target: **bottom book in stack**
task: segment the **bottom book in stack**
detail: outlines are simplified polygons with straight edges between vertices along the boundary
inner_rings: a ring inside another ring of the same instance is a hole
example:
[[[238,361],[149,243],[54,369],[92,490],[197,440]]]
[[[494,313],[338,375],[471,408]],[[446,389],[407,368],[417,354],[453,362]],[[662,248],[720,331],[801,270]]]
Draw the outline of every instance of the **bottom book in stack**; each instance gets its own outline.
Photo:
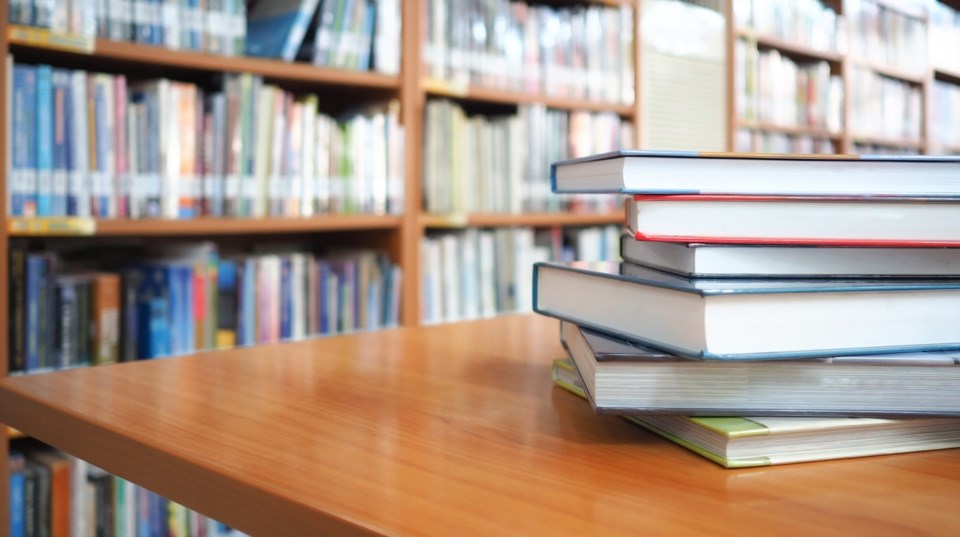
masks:
[[[956,448],[960,448],[960,419],[950,418],[887,419],[877,418],[741,417],[696,417],[673,415],[625,415],[626,419],[727,468],[741,468]],[[553,362],[553,380],[556,385],[584,398],[589,399],[579,372],[573,362],[567,359],[558,359]]]

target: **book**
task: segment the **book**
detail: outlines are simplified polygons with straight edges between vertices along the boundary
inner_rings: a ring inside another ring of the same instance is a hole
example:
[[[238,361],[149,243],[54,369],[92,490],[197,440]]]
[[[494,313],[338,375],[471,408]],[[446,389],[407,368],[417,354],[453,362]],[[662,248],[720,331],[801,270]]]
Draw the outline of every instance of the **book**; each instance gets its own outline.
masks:
[[[626,200],[626,226],[638,240],[686,242],[757,244],[810,244],[862,246],[960,246],[960,202],[941,199],[908,199],[809,198],[758,196],[635,196]]]
[[[809,360],[745,361],[730,363],[690,360],[577,326],[568,322],[561,322],[561,342],[580,373],[589,398],[597,412],[617,414],[680,414],[694,416],[871,416],[875,417],[924,416],[960,416],[960,395],[955,388],[960,380],[960,352],[954,351],[831,357]]]
[[[744,468],[913,452],[960,447],[960,420],[953,418],[888,419],[870,418],[742,417],[695,417],[671,415],[653,416],[623,416],[628,420],[662,437],[727,468]],[[575,366],[566,359],[554,360],[552,371],[554,384],[581,397],[586,397]]]
[[[690,358],[724,360],[771,359],[960,349],[960,280],[769,280],[693,280],[628,263],[570,262],[534,264],[534,311]]]
[[[286,61],[293,61],[295,56],[303,41],[310,21],[317,9],[319,0],[285,0],[283,1],[263,1],[253,2],[250,10],[247,15],[247,30],[246,53],[251,56],[260,57],[280,58]]]
[[[551,187],[555,193],[617,193],[658,195],[683,194],[820,196],[857,196],[956,197],[960,194],[960,157],[904,156],[798,155],[777,155],[628,150],[623,150],[556,162],[551,165]]]
[[[621,256],[626,261],[693,278],[714,278],[727,277],[750,278],[768,277],[865,278],[888,277],[960,277],[960,248],[901,248],[780,245],[718,244],[642,241],[624,233],[621,237]]]

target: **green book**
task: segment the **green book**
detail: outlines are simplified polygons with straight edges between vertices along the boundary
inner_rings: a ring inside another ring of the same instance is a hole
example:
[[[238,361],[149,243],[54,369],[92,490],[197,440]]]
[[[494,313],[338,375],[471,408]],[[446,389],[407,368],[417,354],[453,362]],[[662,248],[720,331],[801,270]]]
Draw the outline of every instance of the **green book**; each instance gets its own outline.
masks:
[[[645,415],[641,416],[623,416],[628,420],[705,457],[727,468],[742,468],[953,448],[960,448],[960,418],[891,419],[865,418],[745,417],[692,417],[668,415]],[[556,385],[585,399],[587,395],[576,367],[569,359],[558,359],[553,362],[552,376]]]

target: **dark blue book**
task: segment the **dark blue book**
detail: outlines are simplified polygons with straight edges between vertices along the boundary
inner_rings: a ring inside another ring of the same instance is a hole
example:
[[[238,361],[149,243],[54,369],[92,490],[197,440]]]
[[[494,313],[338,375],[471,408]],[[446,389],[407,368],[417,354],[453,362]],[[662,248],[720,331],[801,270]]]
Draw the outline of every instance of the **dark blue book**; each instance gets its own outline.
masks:
[[[14,68],[12,91],[12,132],[18,134],[11,137],[11,176],[7,184],[9,192],[11,216],[28,216],[26,205],[29,191],[35,188],[36,156],[36,67],[32,66],[16,64]]]
[[[67,216],[68,175],[68,160],[70,152],[69,140],[72,138],[67,121],[70,96],[68,92],[71,84],[71,72],[63,69],[53,69],[52,74],[53,111],[51,196],[51,216]]]
[[[172,353],[171,342],[171,276],[169,267],[158,265],[145,265],[135,269],[138,273],[136,280],[138,285],[137,292],[137,321],[138,325],[137,336],[138,358],[147,359],[168,356]]]
[[[11,451],[8,457],[9,491],[9,518],[10,516],[9,533],[10,537],[26,537],[25,510],[25,481],[24,470],[25,460],[24,455],[16,451]]]
[[[247,14],[246,55],[258,57],[278,58],[292,62],[305,37],[307,28],[319,4],[319,0],[278,0],[255,2]]]
[[[52,216],[53,141],[54,133],[52,69],[49,65],[40,65],[37,69],[36,113],[36,156],[37,178],[35,188],[31,193],[36,201],[36,216]]]
[[[573,263],[537,263],[534,267],[533,305],[536,312],[693,359],[733,360],[772,359],[906,352],[960,350],[960,280],[693,280],[627,263]]]
[[[29,253],[26,257],[25,274],[25,299],[26,309],[24,331],[26,335],[25,348],[26,357],[24,371],[30,371],[40,368],[39,332],[41,305],[41,291],[45,270],[45,260],[41,255]]]

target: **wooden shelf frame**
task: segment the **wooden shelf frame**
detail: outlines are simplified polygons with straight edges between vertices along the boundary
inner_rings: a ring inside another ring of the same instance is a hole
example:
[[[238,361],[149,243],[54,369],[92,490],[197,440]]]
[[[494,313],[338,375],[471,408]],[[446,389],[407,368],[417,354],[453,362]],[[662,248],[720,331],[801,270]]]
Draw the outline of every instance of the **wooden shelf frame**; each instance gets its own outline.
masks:
[[[29,50],[41,50],[53,52],[66,58],[81,56],[96,59],[113,61],[131,65],[143,65],[200,72],[248,73],[261,76],[272,81],[344,86],[392,90],[399,90],[400,78],[377,73],[318,67],[307,63],[235,56],[226,56],[186,50],[172,50],[157,46],[97,39],[91,52],[75,51],[54,48],[15,39],[10,41],[10,47],[13,52]],[[8,36],[14,32],[12,27],[8,32]]]
[[[478,227],[510,227],[514,226],[543,228],[554,227],[586,226],[620,224],[624,221],[624,212],[596,213],[574,213],[558,212],[551,213],[504,214],[496,213],[473,213],[466,215],[439,215],[423,214],[420,218],[421,224],[424,228],[431,229]]]
[[[783,38],[771,35],[756,33],[752,29],[744,28],[737,28],[737,36],[756,42],[758,46],[762,48],[775,49],[792,58],[807,61],[818,61],[820,60],[835,64],[840,64],[843,60],[843,55],[834,51],[817,49],[800,43],[795,43]]]
[[[635,106],[631,104],[626,104],[584,100],[556,96],[526,93],[512,90],[487,88],[474,86],[467,88],[459,88],[446,82],[426,79],[422,83],[428,97],[444,97],[456,100],[471,102],[479,102],[508,105],[541,104],[550,108],[573,111],[608,112],[615,113],[621,117],[632,118],[635,113]]]
[[[318,232],[397,229],[401,224],[402,216],[352,215],[329,215],[302,218],[204,218],[173,220],[144,220],[98,219],[93,222],[94,231],[90,233],[67,233],[55,234],[42,232],[16,231],[8,232],[11,237],[38,237],[87,235],[107,237],[170,236],[188,236],[268,234],[298,234]]]

